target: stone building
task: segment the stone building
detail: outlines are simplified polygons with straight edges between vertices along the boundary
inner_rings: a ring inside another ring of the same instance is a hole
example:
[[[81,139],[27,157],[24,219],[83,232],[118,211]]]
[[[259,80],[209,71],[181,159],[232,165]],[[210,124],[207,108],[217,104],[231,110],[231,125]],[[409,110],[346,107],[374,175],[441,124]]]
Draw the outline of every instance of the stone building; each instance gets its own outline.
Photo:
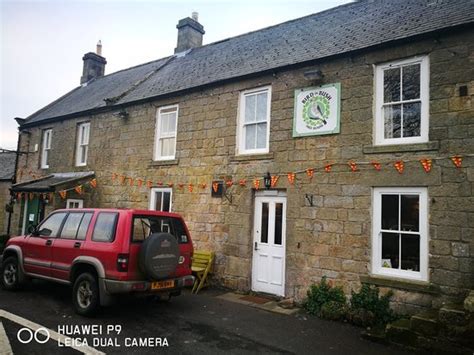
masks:
[[[100,52],[85,54],[81,85],[26,119],[20,128],[20,149],[31,153],[20,157],[17,173],[30,171],[42,177],[31,180],[27,173],[13,189],[18,198],[15,210],[18,233],[52,209],[63,207],[119,207],[170,210],[184,215],[197,248],[214,250],[217,254],[213,280],[234,290],[266,292],[302,301],[310,284],[326,276],[349,293],[364,282],[394,289],[394,305],[401,311],[412,312],[421,307],[436,307],[446,300],[461,299],[474,285],[474,199],[472,195],[474,183],[474,126],[472,98],[474,87],[474,3],[468,0],[448,1],[415,0],[401,1],[364,0],[246,34],[201,46],[204,29],[195,15],[178,22],[178,44],[174,55],[104,76],[105,61]],[[268,175],[270,188],[265,187],[264,177]],[[89,186],[94,177],[98,186]]]
[[[9,219],[11,225],[11,220],[7,205],[11,204],[10,203],[10,189],[12,184],[14,180],[15,170],[16,152],[6,151],[2,151],[0,154],[0,207],[3,211],[2,216],[0,219],[0,235],[4,235],[8,234]]]

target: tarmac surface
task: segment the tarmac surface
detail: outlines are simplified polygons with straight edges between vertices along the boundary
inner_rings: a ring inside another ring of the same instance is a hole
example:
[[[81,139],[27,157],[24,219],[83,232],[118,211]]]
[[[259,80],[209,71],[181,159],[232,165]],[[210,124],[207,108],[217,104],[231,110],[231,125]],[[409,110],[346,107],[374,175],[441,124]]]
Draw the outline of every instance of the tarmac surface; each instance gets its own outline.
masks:
[[[94,318],[85,318],[74,314],[71,302],[71,291],[69,287],[41,281],[33,281],[22,291],[8,292],[0,288],[0,353],[10,350],[15,354],[79,354],[83,353],[132,354],[144,354],[160,352],[178,354],[253,354],[257,353],[294,354],[407,354],[403,349],[389,347],[362,339],[360,335],[361,329],[345,323],[328,321],[309,316],[302,312],[273,312],[267,304],[251,304],[239,295],[217,290],[203,290],[197,295],[192,295],[188,292],[167,302],[140,297],[126,297],[113,306],[104,309]]]

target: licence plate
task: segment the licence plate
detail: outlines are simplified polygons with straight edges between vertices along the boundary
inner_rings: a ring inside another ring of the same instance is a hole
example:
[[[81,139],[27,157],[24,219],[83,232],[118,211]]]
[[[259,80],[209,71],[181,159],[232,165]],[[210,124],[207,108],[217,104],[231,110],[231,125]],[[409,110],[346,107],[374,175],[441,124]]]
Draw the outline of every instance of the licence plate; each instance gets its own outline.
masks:
[[[151,289],[153,290],[157,290],[170,288],[174,288],[175,286],[175,281],[173,280],[165,280],[167,281],[152,282],[151,285]]]

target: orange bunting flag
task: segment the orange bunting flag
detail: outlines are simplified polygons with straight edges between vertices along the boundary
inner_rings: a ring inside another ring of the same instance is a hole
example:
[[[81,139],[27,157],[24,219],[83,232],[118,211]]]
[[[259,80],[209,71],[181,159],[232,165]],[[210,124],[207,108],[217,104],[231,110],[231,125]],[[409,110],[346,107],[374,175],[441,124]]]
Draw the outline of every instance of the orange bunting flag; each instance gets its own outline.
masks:
[[[146,186],[148,187],[146,188],[152,188],[153,184],[154,183],[150,180],[147,180]]]
[[[214,182],[213,181],[212,186],[214,193],[217,193],[219,185],[218,182]]]
[[[134,185],[134,179],[130,177],[129,180],[129,185],[132,186]]]
[[[295,180],[295,173],[288,173],[287,176],[288,180],[291,185],[293,185]]]
[[[179,189],[183,189],[184,188],[184,184],[183,183],[179,183],[178,186]]]
[[[462,164],[462,157],[460,156],[455,156],[451,157],[451,159],[456,168],[461,168]]]
[[[141,187],[143,184],[143,180],[141,179],[137,179],[137,183],[138,187]]]
[[[120,177],[120,181],[122,185],[125,184],[126,178],[126,176],[122,175]]]
[[[430,159],[421,159],[420,162],[422,165],[422,166],[426,173],[429,173],[431,171],[432,165],[432,160]]]
[[[312,168],[308,168],[307,170],[306,168],[306,173],[310,180],[311,179],[312,179],[314,175],[314,169]]]
[[[97,186],[97,181],[96,179],[92,179],[89,183],[91,187],[92,186],[94,188],[98,187]]]
[[[371,163],[375,169],[375,170],[380,171],[381,169],[381,164],[379,162],[375,162],[375,161]]]
[[[228,180],[225,182],[227,187],[230,188],[232,185],[233,187],[233,181],[232,180]]]
[[[258,179],[254,179],[253,184],[254,188],[257,190],[259,189],[260,185],[260,180]]]
[[[162,186],[163,184],[163,182],[162,181],[158,181],[157,184],[158,186]]]
[[[22,198],[22,195],[19,191],[16,195],[17,202],[18,200],[19,202]]]
[[[116,180],[116,179],[118,175],[117,173],[112,173],[112,180]]]
[[[170,183],[172,182],[168,183],[168,187],[172,188],[174,185],[174,183]]]
[[[189,184],[188,186],[188,190],[189,192],[193,192],[193,186],[194,188],[193,184]]]
[[[324,169],[325,169],[325,170],[327,173],[331,172],[332,166],[334,164],[327,164]]]
[[[34,196],[34,193],[29,193],[29,200],[33,200]]]
[[[350,162],[348,163],[352,172],[354,172],[358,171],[357,166],[358,165],[354,162]]]
[[[199,185],[201,189],[205,189],[207,186],[207,184],[206,183],[202,183]]]
[[[247,180],[246,179],[243,179],[239,180],[239,185],[243,187],[244,186],[246,186]]]
[[[82,185],[78,185],[80,186],[76,186],[74,189],[78,194],[82,194],[83,192]]]
[[[65,199],[67,195],[67,193],[64,189],[63,191],[59,191],[60,197],[63,199]]]
[[[271,188],[274,188],[276,185],[278,181],[279,177],[280,176],[271,176]]]
[[[400,161],[395,162],[394,165],[395,169],[397,170],[399,174],[402,174],[404,170],[404,162],[400,160]]]

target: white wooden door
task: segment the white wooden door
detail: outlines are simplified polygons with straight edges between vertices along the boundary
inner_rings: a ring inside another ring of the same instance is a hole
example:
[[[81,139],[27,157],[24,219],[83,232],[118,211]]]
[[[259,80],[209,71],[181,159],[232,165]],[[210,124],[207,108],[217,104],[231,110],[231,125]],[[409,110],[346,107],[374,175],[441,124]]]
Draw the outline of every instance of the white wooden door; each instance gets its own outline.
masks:
[[[253,249],[252,284],[252,290],[267,293],[284,296],[285,282],[285,260],[286,254],[285,250],[286,238],[286,196],[256,196],[255,201],[255,205]]]

